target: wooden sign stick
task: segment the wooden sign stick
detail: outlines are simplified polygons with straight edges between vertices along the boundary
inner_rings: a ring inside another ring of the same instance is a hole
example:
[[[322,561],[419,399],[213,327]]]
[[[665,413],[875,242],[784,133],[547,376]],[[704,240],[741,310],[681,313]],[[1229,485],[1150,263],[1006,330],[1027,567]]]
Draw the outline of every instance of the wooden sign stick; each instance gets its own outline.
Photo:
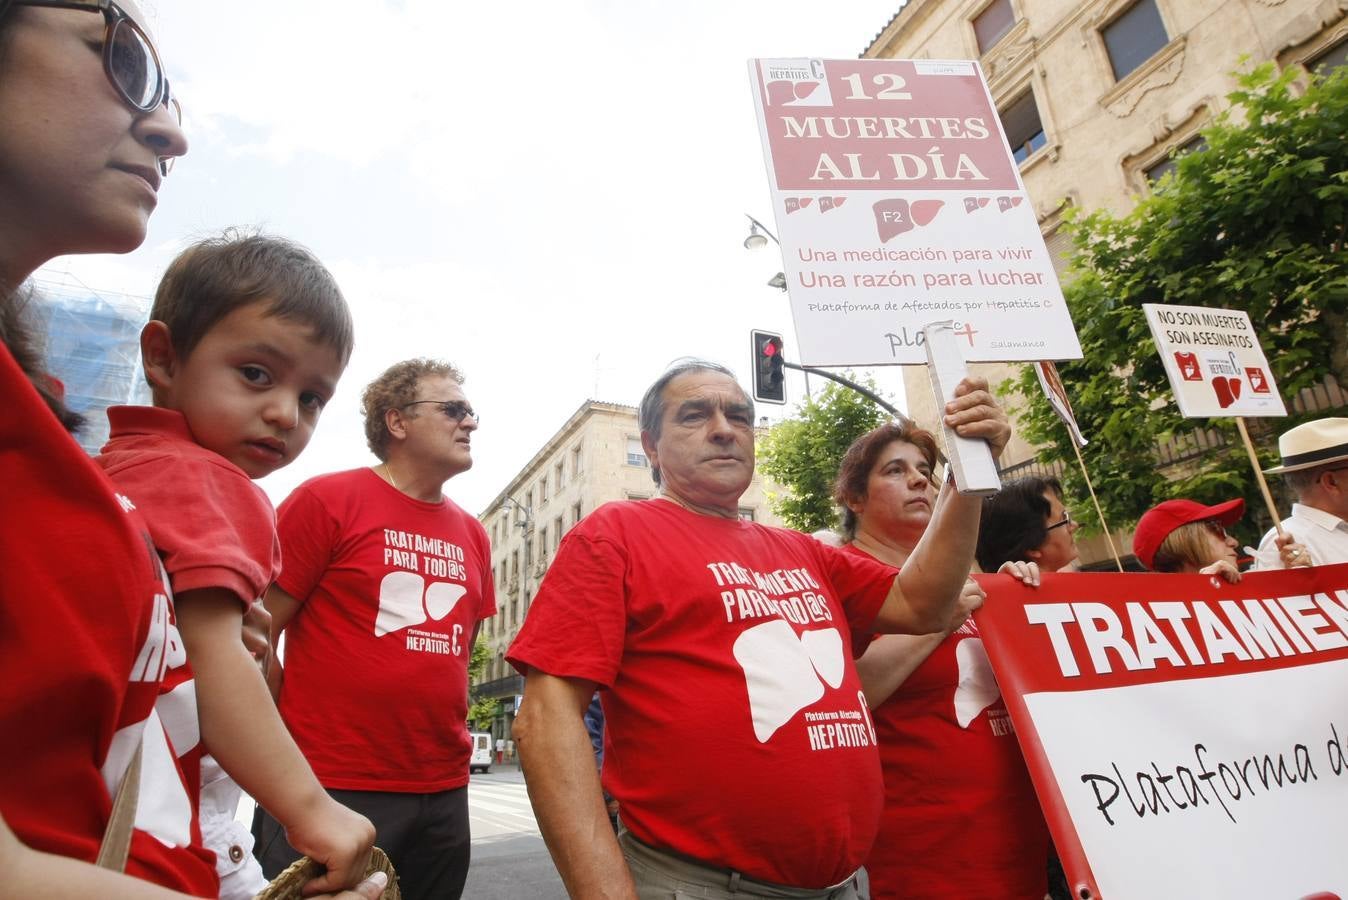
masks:
[[[1079,447],[1077,443],[1069,433],[1068,442],[1073,446],[1082,473],[1086,483],[1105,536],[1119,572],[1125,571],[1119,554],[1097,498]]]
[[[1235,420],[1257,479],[1265,503],[1274,523],[1274,527],[1279,537],[1284,537],[1284,533],[1281,523],[1281,517],[1277,511],[1246,426],[1243,417],[1236,416]]]

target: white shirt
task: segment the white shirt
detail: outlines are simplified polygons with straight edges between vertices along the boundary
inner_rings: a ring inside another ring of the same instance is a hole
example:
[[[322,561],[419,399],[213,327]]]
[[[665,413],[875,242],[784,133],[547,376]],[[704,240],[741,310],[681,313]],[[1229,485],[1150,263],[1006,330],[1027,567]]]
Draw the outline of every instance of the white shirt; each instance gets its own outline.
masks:
[[[234,818],[242,792],[210,755],[201,757],[201,775],[200,826],[204,845],[216,854],[216,867],[221,883],[219,896],[224,900],[250,900],[267,885],[267,880],[252,852],[254,841],[249,829]]]
[[[1282,522],[1283,529],[1293,535],[1294,539],[1307,548],[1313,565],[1326,565],[1348,562],[1348,522],[1332,514],[1316,508],[1297,503],[1292,506],[1291,515]],[[1274,541],[1278,532],[1271,529],[1262,539],[1252,570],[1283,568]]]

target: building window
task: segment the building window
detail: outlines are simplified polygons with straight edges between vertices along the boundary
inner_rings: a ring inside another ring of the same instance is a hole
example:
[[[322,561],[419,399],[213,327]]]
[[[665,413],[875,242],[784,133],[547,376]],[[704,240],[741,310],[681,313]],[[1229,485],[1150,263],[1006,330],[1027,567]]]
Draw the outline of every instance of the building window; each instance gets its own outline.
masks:
[[[512,553],[511,564],[511,570],[512,582],[517,580],[519,575],[519,551],[517,550]]]
[[[1023,162],[1031,155],[1046,144],[1046,136],[1042,125],[1033,90],[1031,89],[1018,97],[1000,113],[1000,118],[1015,159],[1018,164]]]
[[[1306,68],[1322,76],[1327,76],[1335,69],[1345,66],[1348,62],[1348,41],[1342,41],[1306,63]]]
[[[1120,81],[1144,63],[1168,43],[1169,38],[1154,0],[1139,0],[1101,30],[1116,81]]]
[[[555,519],[553,531],[553,549],[555,553],[559,546],[562,536],[564,528],[563,517],[559,516]]]
[[[573,521],[572,524],[574,525],[579,523],[582,517],[582,504],[578,502],[572,506]]]
[[[626,491],[625,493],[626,499],[635,501],[648,500],[652,496],[648,493]]]
[[[975,17],[972,22],[980,53],[985,54],[1004,36],[1010,31],[1015,22],[1010,0],[994,0]]]
[[[573,477],[579,478],[583,470],[582,465],[582,458],[581,447],[577,446],[571,451],[572,459],[572,467]]]
[[[1163,159],[1145,170],[1144,174],[1149,184],[1158,183],[1166,174],[1176,170],[1178,157],[1186,154],[1204,149],[1207,145],[1205,140],[1202,136],[1198,136],[1177,147]]]
[[[753,522],[756,521],[755,511],[753,508],[743,507],[738,508],[738,518],[743,521]]]
[[[525,508],[528,510],[532,510],[534,505],[533,499],[534,495],[532,489],[526,493],[525,504]]]
[[[649,462],[642,446],[639,438],[634,438],[628,437],[626,443],[626,464],[631,466],[648,467]]]
[[[539,483],[539,489],[540,505],[545,505],[549,499],[548,478],[545,474]]]
[[[560,461],[554,466],[554,488],[559,494],[564,484],[564,463]]]

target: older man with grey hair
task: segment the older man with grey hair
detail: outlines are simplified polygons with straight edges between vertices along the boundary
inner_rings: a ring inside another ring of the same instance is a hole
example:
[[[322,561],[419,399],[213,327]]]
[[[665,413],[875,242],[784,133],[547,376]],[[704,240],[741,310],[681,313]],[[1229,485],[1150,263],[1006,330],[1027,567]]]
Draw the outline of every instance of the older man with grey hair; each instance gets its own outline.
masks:
[[[931,633],[947,626],[972,563],[981,503],[945,487],[929,529],[902,571],[828,547],[805,534],[740,520],[736,512],[754,471],[754,406],[727,368],[689,359],[675,365],[648,388],[640,408],[641,439],[661,494],[654,499],[606,504],[587,517],[564,540],[507,658],[527,677],[524,699],[514,730],[537,819],[571,897],[636,898],[669,897],[681,890],[703,898],[735,897],[856,898],[855,874],[875,836],[883,793],[873,727],[852,658],[871,632]],[[980,380],[966,380],[945,410],[945,421],[963,436],[984,438],[1000,453],[1011,433],[1005,417]],[[595,688],[601,689],[608,733],[602,782],[620,804],[623,829],[616,840],[608,820],[581,716]]]
[[[1263,537],[1254,568],[1285,568],[1309,563],[1301,554],[1308,554],[1311,566],[1348,562],[1348,418],[1329,417],[1300,425],[1284,433],[1279,440],[1281,465],[1265,471],[1269,474],[1280,474],[1296,498],[1289,517],[1282,522],[1282,528],[1296,543],[1278,542],[1276,530],[1271,530]]]

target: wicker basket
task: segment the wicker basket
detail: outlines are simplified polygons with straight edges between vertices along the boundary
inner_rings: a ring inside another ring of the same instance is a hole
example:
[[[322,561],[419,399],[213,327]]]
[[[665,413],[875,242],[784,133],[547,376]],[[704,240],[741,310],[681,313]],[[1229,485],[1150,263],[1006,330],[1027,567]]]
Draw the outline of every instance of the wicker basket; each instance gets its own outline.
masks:
[[[255,900],[300,900],[302,887],[310,880],[321,874],[320,866],[307,857],[302,857],[286,869],[256,896]],[[396,874],[392,865],[383,851],[376,847],[372,851],[370,865],[365,874],[367,876],[381,870],[388,876],[388,884],[383,893],[382,900],[402,900]]]

